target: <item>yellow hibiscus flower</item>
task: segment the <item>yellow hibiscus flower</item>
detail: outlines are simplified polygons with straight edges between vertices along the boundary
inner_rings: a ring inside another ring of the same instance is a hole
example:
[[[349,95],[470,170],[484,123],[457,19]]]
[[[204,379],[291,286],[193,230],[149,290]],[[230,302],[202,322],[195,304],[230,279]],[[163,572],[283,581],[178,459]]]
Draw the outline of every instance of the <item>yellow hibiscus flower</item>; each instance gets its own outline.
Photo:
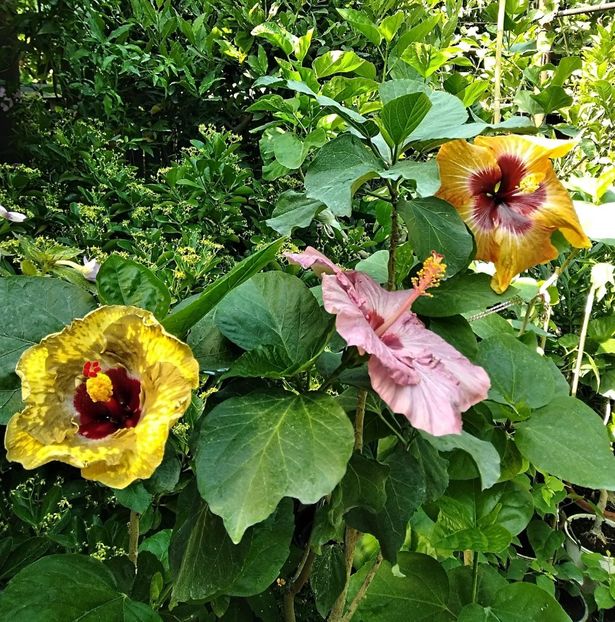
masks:
[[[19,462],[28,470],[56,460],[81,468],[82,476],[116,488],[124,488],[137,479],[149,478],[162,460],[169,430],[190,405],[192,389],[198,386],[199,373],[198,364],[188,346],[166,332],[150,312],[134,307],[106,305],[75,321],[59,333],[52,334],[24,352],[15,368],[22,381],[23,411],[13,416],[8,424],[5,439],[8,460]]]
[[[573,247],[590,248],[590,241],[583,231],[568,193],[556,177],[550,159],[565,155],[573,147],[574,142],[510,135],[499,137],[477,137],[472,145],[463,140],[455,140],[442,145],[437,156],[442,186],[436,195],[453,205],[474,235],[477,247],[476,259],[494,262],[496,270],[491,286],[498,294],[506,290],[514,276],[531,267],[554,259],[558,254],[550,239],[553,231],[560,230]]]

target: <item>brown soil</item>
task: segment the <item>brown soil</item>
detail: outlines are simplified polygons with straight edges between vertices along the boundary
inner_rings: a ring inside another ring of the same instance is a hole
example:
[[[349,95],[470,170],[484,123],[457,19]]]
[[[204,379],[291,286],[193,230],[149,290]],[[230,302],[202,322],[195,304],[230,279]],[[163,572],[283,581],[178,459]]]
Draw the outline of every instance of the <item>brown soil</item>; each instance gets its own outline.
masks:
[[[580,544],[591,551],[600,553],[604,555],[610,554],[615,556],[615,529],[606,523],[602,523],[601,531],[604,536],[604,541],[592,532],[594,520],[584,518],[571,521],[570,527]]]

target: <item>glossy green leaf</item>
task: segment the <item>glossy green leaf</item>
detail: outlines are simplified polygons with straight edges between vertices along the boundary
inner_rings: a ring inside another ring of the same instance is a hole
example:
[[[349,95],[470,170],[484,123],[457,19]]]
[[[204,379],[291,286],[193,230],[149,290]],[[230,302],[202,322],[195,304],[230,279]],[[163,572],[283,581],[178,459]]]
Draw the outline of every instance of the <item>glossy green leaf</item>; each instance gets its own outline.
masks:
[[[420,463],[409,453],[399,449],[391,454],[385,462],[390,471],[385,486],[386,500],[382,511],[375,513],[364,508],[357,508],[352,510],[346,515],[347,523],[363,532],[370,533],[379,540],[384,558],[395,564],[400,547],[404,541],[408,522],[413,513],[425,501],[426,491],[426,478]]]
[[[438,451],[448,452],[456,449],[460,449],[471,455],[480,473],[483,490],[489,488],[498,481],[500,474],[500,457],[494,446],[490,443],[475,437],[464,431],[458,435],[432,436],[426,433],[422,433],[423,437],[427,439]]]
[[[337,11],[345,21],[351,24],[352,27],[359,32],[365,35],[368,40],[374,45],[379,45],[382,39],[382,36],[377,26],[372,21],[365,12],[352,9],[344,9],[336,8]]]
[[[398,559],[399,569],[403,576],[393,572],[390,564],[385,560],[378,571],[358,609],[355,618],[358,622],[407,622],[411,620],[435,622],[452,622],[457,619],[448,607],[449,593],[449,585],[446,573],[440,563],[430,556],[419,553],[401,552]],[[367,567],[361,572],[357,573],[352,579],[349,597],[356,593],[363,580]]]
[[[532,408],[538,408],[550,402],[554,394],[554,377],[548,361],[532,349],[510,334],[500,334],[484,340],[480,343],[476,363],[482,366],[487,372],[491,380],[491,387],[489,393],[489,399],[518,408],[524,406]]]
[[[297,42],[297,37],[289,32],[282,26],[274,22],[266,22],[257,25],[250,33],[254,36],[264,38],[272,44],[280,48],[287,56],[291,54]]]
[[[324,204],[317,200],[309,198],[303,193],[297,192],[293,190],[288,190],[281,194],[272,213],[272,217],[266,220],[266,224],[280,234],[290,236],[295,228],[305,228],[309,226],[319,212],[326,208]]]
[[[434,532],[435,544],[439,549],[462,550],[468,549],[485,552],[500,552],[510,544],[512,537],[522,531],[529,522],[533,514],[534,508],[532,497],[528,492],[513,482],[498,484],[487,490],[481,490],[477,480],[451,482],[443,497],[438,500],[439,513]]]
[[[370,179],[377,177],[379,172],[383,169],[383,162],[356,137],[349,134],[343,134],[322,147],[308,168],[305,179],[306,194],[309,198],[316,199],[328,206],[335,215],[342,216],[349,216],[351,212],[352,197],[358,188]]]
[[[312,66],[318,78],[326,77],[338,73],[346,73],[354,71],[361,67],[366,61],[359,57],[356,53],[352,51],[332,50],[315,59]]]
[[[589,488],[615,490],[615,457],[612,452],[606,427],[602,423],[601,417],[588,406],[574,397],[557,397],[544,407],[533,412],[529,419],[516,425],[515,441],[521,453],[539,469],[572,483]]]
[[[310,586],[314,592],[316,608],[322,617],[326,618],[336,599],[342,592],[346,578],[345,559],[343,547],[337,544],[322,546],[322,553],[316,557],[310,577]]]
[[[517,293],[514,287],[509,287],[504,294],[498,295],[491,289],[490,284],[491,277],[485,274],[459,274],[442,282],[438,288],[432,291],[432,297],[420,297],[413,306],[413,310],[419,314],[431,317],[444,317],[472,312],[479,312],[513,298]]]
[[[331,318],[320,306],[305,284],[298,278],[283,272],[274,271],[254,276],[231,292],[218,305],[215,317],[216,324],[221,332],[231,341],[248,352],[230,367],[229,375],[281,377],[298,373],[313,361],[323,349],[332,329]]]
[[[267,518],[284,496],[291,496],[306,504],[314,503],[334,489],[344,475],[354,442],[353,428],[344,411],[331,396],[312,393],[303,396],[271,391],[263,393],[228,399],[214,408],[206,418],[197,444],[196,471],[199,490],[215,514],[221,516],[233,542],[239,542],[247,528]]]
[[[461,610],[457,622],[571,622],[571,618],[566,613],[561,606],[553,597],[540,587],[531,583],[524,582],[510,584],[498,591],[493,601],[487,606],[483,607],[477,604],[468,605]]]
[[[358,454],[354,454],[349,462],[346,473],[340,485],[343,501],[343,506],[347,510],[357,507],[361,507],[372,513],[380,512],[383,508],[387,499],[386,486],[389,470],[388,466],[371,458]]]
[[[268,244],[237,264],[225,275],[206,288],[196,299],[180,309],[174,311],[164,320],[163,324],[168,331],[179,336],[185,335],[190,328],[216,305],[231,290],[253,276],[274,259],[285,241],[283,237]]]
[[[95,308],[96,304],[92,296],[78,286],[52,278],[19,276],[0,278],[0,317],[4,318],[0,327],[0,424],[4,424],[21,408],[20,389],[20,380],[14,372],[17,363],[22,353],[48,335],[62,330],[71,320],[82,317]]]
[[[161,622],[161,617],[145,604],[130,600],[120,589],[111,573],[104,564],[87,555],[53,555],[42,558],[20,571],[0,594],[0,619],[18,622],[80,620],[86,621],[107,620],[117,622]]]
[[[210,600],[220,595],[249,596],[262,592],[275,580],[288,556],[294,527],[292,504],[288,499],[283,501],[276,510],[266,521],[249,529],[239,544],[233,544],[225,530],[222,520],[211,512],[206,504],[199,497],[190,499],[189,507],[182,511],[181,521],[174,530],[171,543],[170,561],[174,579],[172,598],[175,603],[196,600]]]
[[[117,255],[111,255],[102,265],[97,277],[97,286],[100,300],[105,304],[114,305],[112,304],[134,306],[149,310],[159,319],[164,317],[167,313],[171,302],[171,296],[166,286],[151,270],[136,262]]]
[[[455,208],[445,201],[435,197],[430,197],[400,202],[399,211],[407,226],[409,238],[415,253],[419,259],[428,258],[433,250],[444,255],[444,261],[447,267],[446,276],[453,276],[468,265],[473,255],[474,243],[472,236],[459,216]]]
[[[400,146],[425,117],[431,107],[431,103],[429,97],[424,93],[419,92],[405,95],[392,100],[384,105],[381,112],[381,121],[385,135],[389,137],[391,146]]]
[[[435,160],[431,160],[426,162],[417,162],[405,159],[398,162],[387,170],[380,172],[380,177],[394,180],[401,179],[412,181],[417,193],[421,197],[429,197],[436,193],[440,187],[441,183],[437,164]]]

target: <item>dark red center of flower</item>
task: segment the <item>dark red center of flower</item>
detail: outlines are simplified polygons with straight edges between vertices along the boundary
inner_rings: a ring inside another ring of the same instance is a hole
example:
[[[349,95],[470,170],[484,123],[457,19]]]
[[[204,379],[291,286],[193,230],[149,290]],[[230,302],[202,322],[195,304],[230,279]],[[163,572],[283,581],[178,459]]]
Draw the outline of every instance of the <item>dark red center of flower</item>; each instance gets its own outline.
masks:
[[[502,227],[514,233],[525,233],[531,226],[531,216],[543,204],[546,195],[543,183],[537,186],[535,190],[531,191],[524,190],[522,182],[527,174],[527,167],[519,157],[508,154],[500,156],[498,163],[499,168],[483,169],[473,174],[470,180],[470,189],[475,198],[474,205],[474,220],[478,227],[487,231]]]
[[[104,372],[110,379],[113,387],[112,396],[106,401],[93,401],[88,392],[86,382],[82,382],[77,388],[73,400],[74,406],[79,414],[79,434],[90,439],[101,439],[121,429],[135,427],[139,421],[141,414],[141,385],[139,381],[130,377],[124,367],[109,369]],[[98,362],[84,364],[84,377],[89,378],[94,378],[102,371]]]

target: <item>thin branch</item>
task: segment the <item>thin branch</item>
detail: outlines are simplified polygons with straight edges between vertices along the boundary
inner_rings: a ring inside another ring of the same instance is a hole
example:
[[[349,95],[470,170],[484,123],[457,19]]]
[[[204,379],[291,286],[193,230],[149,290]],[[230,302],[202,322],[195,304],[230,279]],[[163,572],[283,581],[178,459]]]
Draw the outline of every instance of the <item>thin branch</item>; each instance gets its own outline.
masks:
[[[135,575],[137,571],[138,555],[139,533],[139,514],[131,510],[130,514],[130,518],[128,526],[129,538],[129,551],[128,555],[129,559],[134,565]]]
[[[350,622],[356,611],[360,603],[364,597],[379,568],[382,563],[383,559],[382,555],[379,553],[374,563],[365,577],[364,580],[355,596],[350,604],[347,612],[340,621],[342,622]]]
[[[504,26],[506,4],[506,0],[499,0],[497,22],[496,45],[494,79],[493,119],[496,124],[500,122],[501,118],[501,93],[502,61]]]
[[[580,7],[568,9],[564,9],[555,13],[555,17],[560,17],[581,14],[596,12],[602,12],[611,10],[615,10],[615,2],[611,2],[609,3],[605,3],[600,5]]]

